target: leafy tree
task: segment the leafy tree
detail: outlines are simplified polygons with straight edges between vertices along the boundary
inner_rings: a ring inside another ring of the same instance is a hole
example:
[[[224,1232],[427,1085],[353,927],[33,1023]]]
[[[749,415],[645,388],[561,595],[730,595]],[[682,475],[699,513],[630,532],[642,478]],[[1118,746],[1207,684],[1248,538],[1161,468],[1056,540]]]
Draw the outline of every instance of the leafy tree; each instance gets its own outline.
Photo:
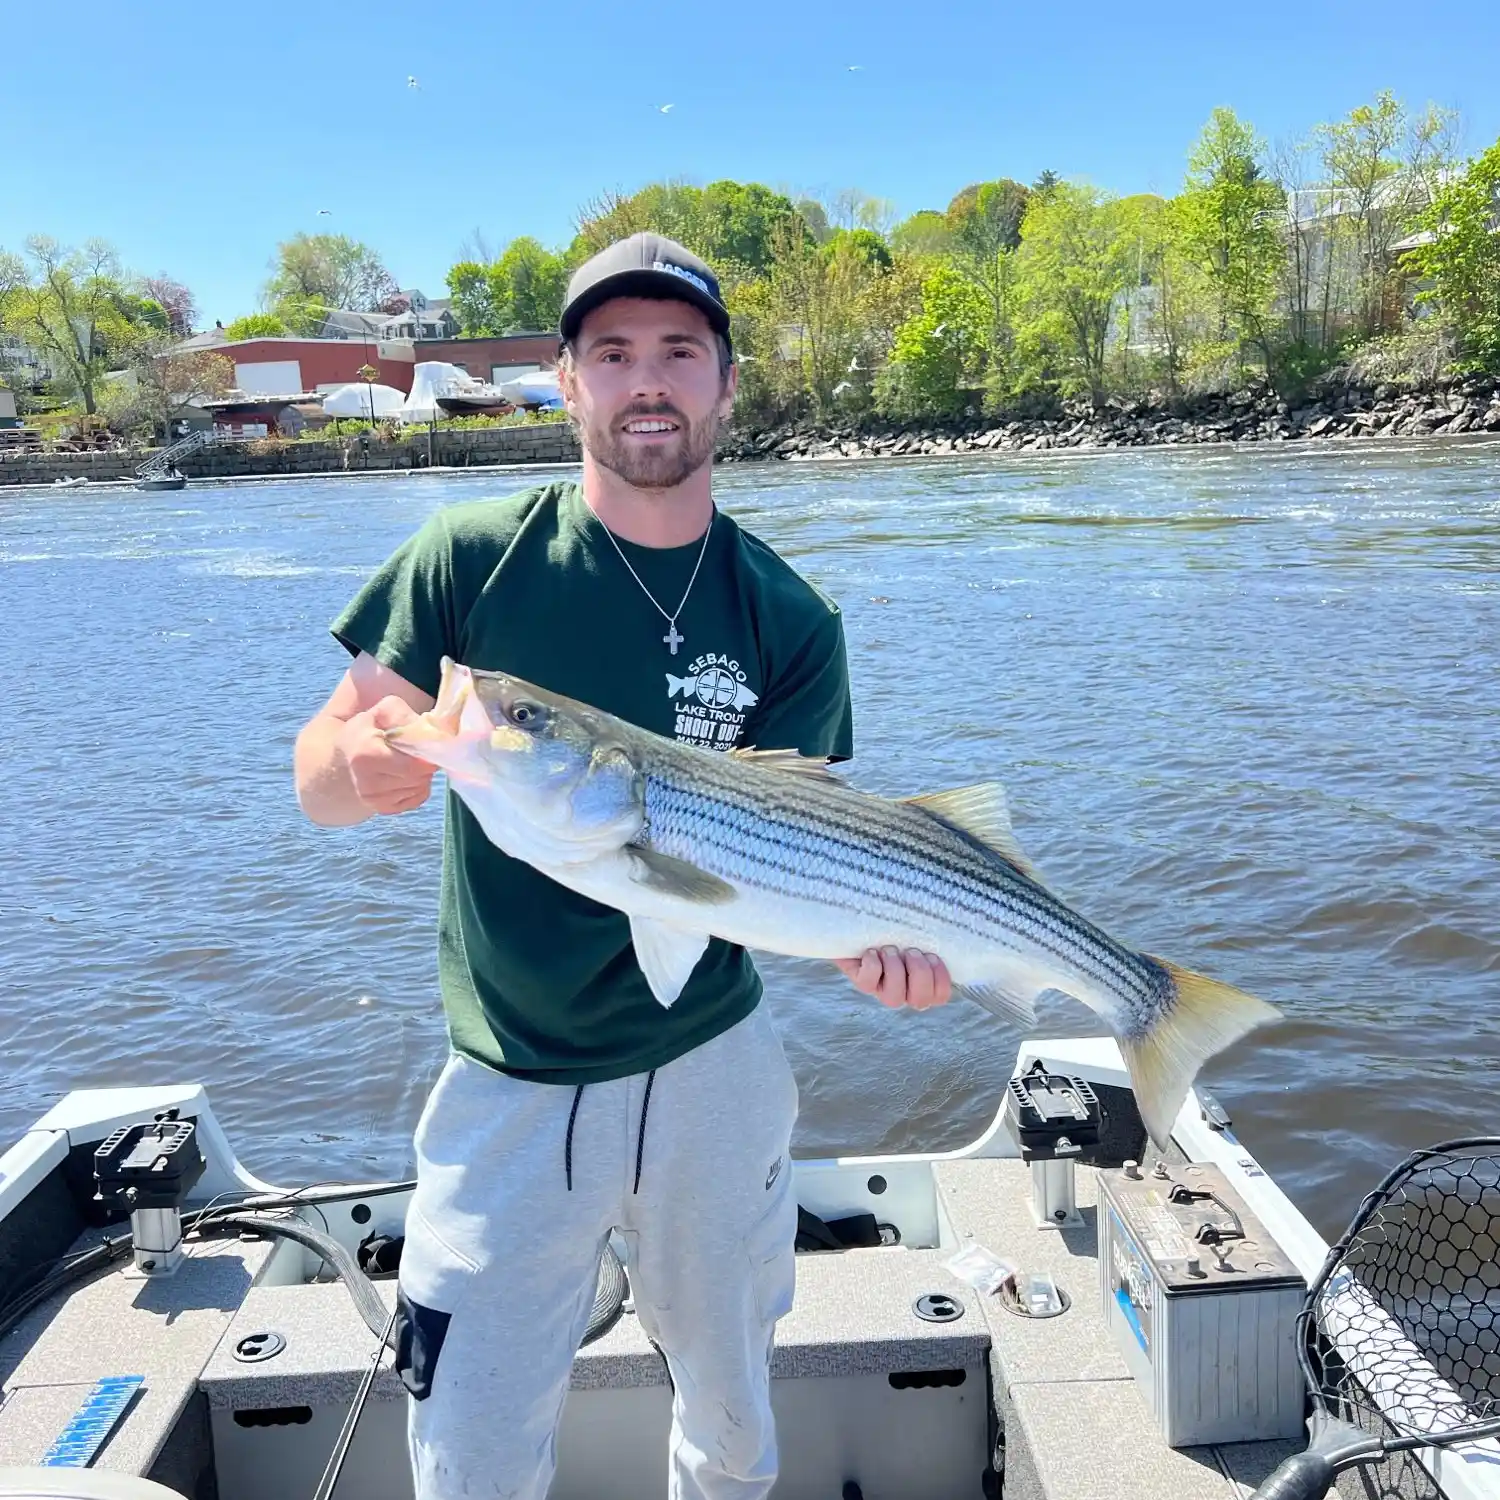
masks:
[[[568,273],[562,261],[530,236],[513,240],[491,270],[492,296],[499,311],[504,331],[543,331],[556,327],[560,315]]]
[[[488,265],[472,260],[464,260],[452,266],[445,277],[452,302],[453,311],[464,334],[472,336],[499,333],[503,326],[503,311],[496,303]]]
[[[773,236],[778,226],[790,224],[810,241],[814,238],[806,220],[789,199],[761,184],[720,180],[701,188],[681,183],[652,183],[630,196],[606,194],[586,205],[579,215],[578,233],[568,259],[574,264],[619,239],[650,229],[684,244],[714,267],[724,285],[770,270]]]
[[[970,184],[950,201],[946,215],[956,249],[980,262],[988,262],[1002,249],[1015,250],[1020,244],[1022,223],[1030,194],[1027,187],[1008,179]]]
[[[867,229],[839,229],[832,232],[828,239],[821,245],[820,252],[827,260],[837,253],[840,246],[844,246],[867,261],[873,268],[883,271],[891,269],[893,262],[891,253],[884,239],[875,231]]]
[[[1051,192],[1062,181],[1057,174],[1049,169],[1044,169],[1039,175],[1031,190],[1035,194],[1044,195]]]
[[[948,265],[934,265],[921,282],[921,308],[896,331],[891,360],[878,385],[878,400],[884,410],[902,416],[929,412],[946,415],[956,412],[965,402],[965,387],[977,384],[989,341],[989,307],[974,285]]]
[[[56,365],[65,384],[77,393],[88,415],[97,412],[97,389],[111,362],[111,347],[121,347],[128,337],[133,321],[122,308],[130,306],[114,248],[102,240],[90,240],[78,249],[66,248],[50,237],[37,235],[26,240],[25,257],[0,254],[0,323]]]
[[[1023,310],[1022,340],[1027,353],[1044,371],[1055,367],[1064,389],[1086,389],[1097,402],[1105,396],[1107,340],[1116,297],[1131,283],[1132,244],[1115,201],[1086,185],[1060,181],[1046,194],[1033,194],[1027,208],[1018,260],[1018,297]]]
[[[301,233],[278,245],[271,276],[263,290],[267,304],[290,325],[300,329],[319,320],[326,310],[341,309],[374,312],[398,291],[397,284],[373,249],[347,236],[330,234],[312,235]]]
[[[896,225],[890,234],[891,248],[898,253],[922,256],[941,256],[950,253],[953,245],[953,231],[946,214],[931,210],[922,210]]]
[[[236,319],[224,326],[223,333],[228,340],[235,341],[263,337],[287,336],[289,330],[281,318],[273,314],[263,313],[252,313]]]
[[[1415,120],[1389,91],[1380,91],[1373,104],[1357,106],[1344,121],[1317,127],[1326,178],[1357,246],[1360,292],[1358,314],[1361,331],[1369,336],[1386,324],[1386,290],[1391,257],[1390,247],[1406,234],[1430,204],[1452,162],[1453,113],[1431,106]]]
[[[1261,353],[1268,373],[1276,374],[1277,346],[1271,311],[1286,252],[1282,231],[1283,196],[1279,185],[1263,174],[1258,160],[1262,148],[1252,129],[1227,108],[1216,108],[1190,155],[1186,186],[1178,201],[1174,217],[1178,249],[1207,275],[1217,301],[1218,338],[1240,344],[1249,343]]]
[[[112,425],[120,429],[163,438],[169,433],[171,421],[189,406],[226,394],[234,384],[234,364],[227,355],[208,349],[173,352],[179,340],[169,331],[154,330],[135,339],[128,354],[130,381],[109,381],[110,395],[107,402]]]
[[[1436,305],[1457,333],[1463,355],[1479,364],[1500,372],[1500,143],[1499,139],[1480,156],[1468,162],[1462,175],[1438,191],[1421,224],[1433,238],[1409,252],[1410,261],[1432,284],[1418,293],[1419,303]]]

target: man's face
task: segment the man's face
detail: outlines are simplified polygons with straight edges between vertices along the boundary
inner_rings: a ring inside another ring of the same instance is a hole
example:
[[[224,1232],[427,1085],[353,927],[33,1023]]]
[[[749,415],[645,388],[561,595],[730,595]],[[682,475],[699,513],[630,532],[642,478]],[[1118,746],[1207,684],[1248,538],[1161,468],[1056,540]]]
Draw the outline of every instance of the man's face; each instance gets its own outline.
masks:
[[[737,372],[731,368],[727,381],[720,380],[718,343],[705,316],[692,305],[676,300],[618,298],[591,311],[581,323],[576,343],[573,375],[562,379],[564,402],[580,428],[582,444],[595,461],[635,489],[668,489],[679,485],[712,460],[718,429],[732,407]]]

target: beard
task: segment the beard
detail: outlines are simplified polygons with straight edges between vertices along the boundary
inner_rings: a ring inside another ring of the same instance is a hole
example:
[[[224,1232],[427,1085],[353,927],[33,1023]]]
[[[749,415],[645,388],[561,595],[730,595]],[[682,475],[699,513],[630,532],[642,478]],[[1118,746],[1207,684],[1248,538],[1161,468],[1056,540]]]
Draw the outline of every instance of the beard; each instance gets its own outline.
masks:
[[[591,418],[582,422],[581,442],[596,462],[634,488],[651,490],[675,488],[712,459],[720,424],[717,408],[695,424],[674,408],[661,406],[650,410],[633,408],[620,416],[619,421],[658,417],[675,421],[679,428],[669,441],[646,444],[637,443],[611,423]]]

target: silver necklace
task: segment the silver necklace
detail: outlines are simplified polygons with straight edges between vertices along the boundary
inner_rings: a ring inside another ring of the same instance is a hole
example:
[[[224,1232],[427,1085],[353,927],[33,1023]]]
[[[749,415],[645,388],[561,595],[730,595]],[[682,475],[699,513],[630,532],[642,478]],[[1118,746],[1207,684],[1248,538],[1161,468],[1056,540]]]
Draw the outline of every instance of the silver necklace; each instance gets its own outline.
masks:
[[[601,522],[601,526],[624,564],[647,597],[669,623],[669,632],[661,638],[668,646],[673,657],[685,639],[677,630],[675,622],[690,594],[705,554],[715,514],[711,512],[710,521],[705,533],[698,557],[686,590],[676,610],[669,614],[655,598],[643,582],[619,545],[609,527]]]

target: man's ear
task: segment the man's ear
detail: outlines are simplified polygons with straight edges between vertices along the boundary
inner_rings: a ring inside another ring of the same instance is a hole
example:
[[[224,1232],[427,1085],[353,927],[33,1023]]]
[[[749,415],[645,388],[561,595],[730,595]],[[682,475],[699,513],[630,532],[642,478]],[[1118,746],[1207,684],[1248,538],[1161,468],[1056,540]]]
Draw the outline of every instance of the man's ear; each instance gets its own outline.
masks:
[[[726,380],[723,394],[721,398],[722,414],[726,419],[732,409],[737,391],[738,383],[738,362],[731,364]]]

